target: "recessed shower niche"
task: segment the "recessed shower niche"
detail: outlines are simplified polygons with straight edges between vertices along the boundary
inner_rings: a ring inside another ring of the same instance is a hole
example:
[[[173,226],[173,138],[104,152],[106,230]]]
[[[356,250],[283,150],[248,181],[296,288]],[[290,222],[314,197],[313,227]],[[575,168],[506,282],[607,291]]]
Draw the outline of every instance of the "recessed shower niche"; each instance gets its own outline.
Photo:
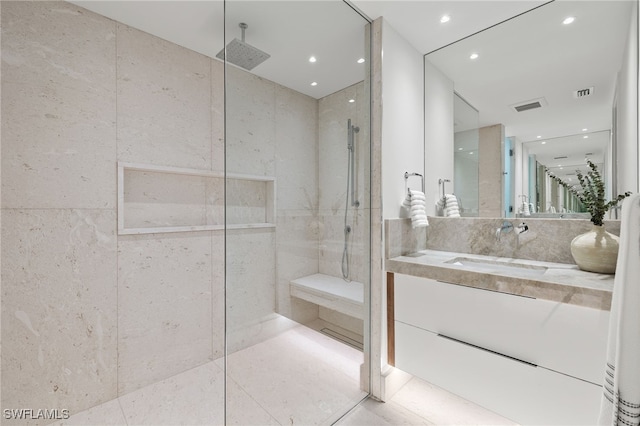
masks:
[[[235,229],[256,228],[275,228],[275,193],[276,181],[275,177],[240,174],[226,174],[222,172],[183,168],[127,163],[119,162],[118,167],[118,235],[176,232],[219,230],[225,229],[225,176],[226,178],[227,228]]]

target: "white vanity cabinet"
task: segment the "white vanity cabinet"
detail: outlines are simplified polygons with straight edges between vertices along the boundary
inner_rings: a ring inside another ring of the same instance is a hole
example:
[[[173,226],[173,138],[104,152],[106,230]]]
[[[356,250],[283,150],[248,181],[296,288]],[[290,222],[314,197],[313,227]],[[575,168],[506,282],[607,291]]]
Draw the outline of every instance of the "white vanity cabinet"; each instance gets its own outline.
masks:
[[[595,424],[598,415],[604,371],[609,312],[590,308],[480,289],[395,273],[394,286],[395,364],[398,368],[479,404],[521,424],[567,425],[572,424]]]

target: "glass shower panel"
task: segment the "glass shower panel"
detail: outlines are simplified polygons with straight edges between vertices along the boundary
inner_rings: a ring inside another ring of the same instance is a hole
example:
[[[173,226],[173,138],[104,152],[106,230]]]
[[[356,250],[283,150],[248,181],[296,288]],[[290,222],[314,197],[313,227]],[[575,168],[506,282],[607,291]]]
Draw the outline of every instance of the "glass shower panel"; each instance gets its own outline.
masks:
[[[226,391],[226,422],[232,424],[332,424],[369,393],[369,373],[370,204],[369,193],[369,162],[370,158],[368,22],[343,1],[291,2],[267,1],[225,2],[226,49],[217,55],[224,59],[225,83]]]

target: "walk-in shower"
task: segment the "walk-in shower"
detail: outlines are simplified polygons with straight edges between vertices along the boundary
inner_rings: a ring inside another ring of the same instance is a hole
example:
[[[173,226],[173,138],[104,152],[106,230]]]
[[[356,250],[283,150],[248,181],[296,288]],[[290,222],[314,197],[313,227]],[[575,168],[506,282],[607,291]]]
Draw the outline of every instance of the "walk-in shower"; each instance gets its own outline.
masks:
[[[56,419],[68,424],[331,425],[370,393],[369,347],[370,207],[370,110],[368,22],[344,1],[264,1],[164,2],[0,2],[1,38],[2,61],[2,199],[1,384],[1,424],[44,426]],[[343,241],[344,165],[344,126],[349,117],[360,126],[353,169],[359,208],[349,207],[353,230],[349,247],[351,283],[344,283],[340,269]],[[240,29],[262,52],[239,40]],[[293,294],[296,279],[309,284]]]
[[[350,265],[349,244],[352,228],[348,221],[348,215],[349,207],[358,208],[360,204],[355,195],[355,133],[358,133],[360,129],[351,123],[351,119],[347,120],[347,138],[348,160],[346,199],[344,217],[344,243],[341,266],[342,276],[346,281],[350,281]]]

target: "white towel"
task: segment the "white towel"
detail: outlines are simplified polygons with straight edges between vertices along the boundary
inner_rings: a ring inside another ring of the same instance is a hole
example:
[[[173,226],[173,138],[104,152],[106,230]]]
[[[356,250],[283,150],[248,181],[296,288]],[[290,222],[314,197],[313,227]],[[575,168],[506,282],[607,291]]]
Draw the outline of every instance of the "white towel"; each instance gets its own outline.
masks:
[[[444,216],[444,212],[445,200],[444,198],[440,198],[436,203],[436,215],[440,216]]]
[[[529,204],[525,203],[523,203],[523,212],[524,216],[530,216]]]
[[[408,197],[410,201],[410,215],[412,222],[412,228],[423,227],[428,226],[428,221],[426,213],[426,207],[425,196],[423,192],[409,189],[408,192]]]
[[[406,194],[408,195],[403,199],[402,204],[402,206],[408,209],[410,209],[411,205],[411,201],[410,194]]]
[[[452,194],[446,194],[445,196],[444,217],[460,217],[459,205],[456,196]]]
[[[609,326],[607,354],[600,412],[598,425],[640,425],[640,287],[637,282],[640,274],[640,194],[634,194],[624,200],[622,208],[619,254],[618,254]]]

